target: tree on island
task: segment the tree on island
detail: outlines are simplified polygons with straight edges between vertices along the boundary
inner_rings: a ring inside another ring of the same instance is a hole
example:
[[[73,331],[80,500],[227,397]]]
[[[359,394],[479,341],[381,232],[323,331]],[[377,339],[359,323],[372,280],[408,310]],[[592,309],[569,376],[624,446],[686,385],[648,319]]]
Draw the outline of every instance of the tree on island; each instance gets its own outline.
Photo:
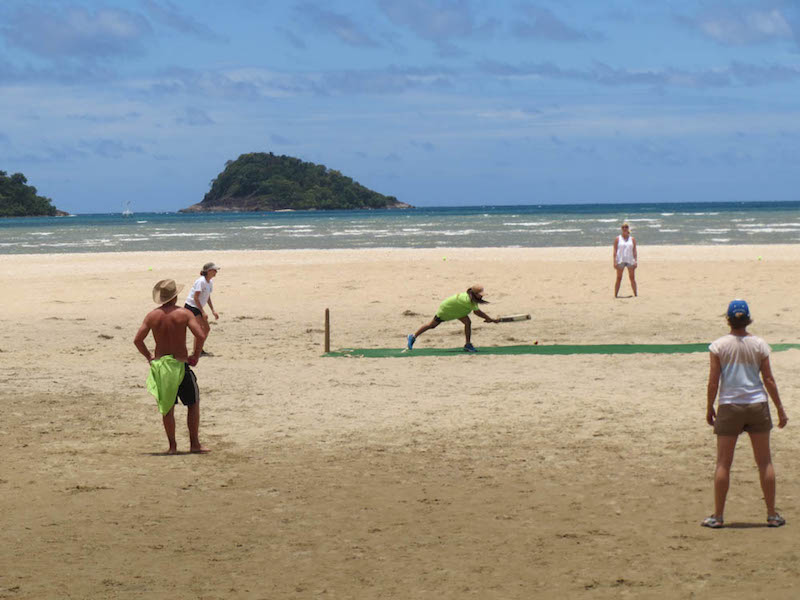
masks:
[[[45,216],[55,216],[67,214],[53,206],[50,199],[42,196],[38,196],[36,188],[28,185],[26,177],[20,173],[15,173],[10,176],[4,171],[0,171],[0,217]]]
[[[200,202],[180,212],[313,210],[406,208],[410,207],[391,196],[386,196],[368,189],[339,172],[326,167],[285,155],[277,156],[271,153],[245,153],[236,160],[227,162],[224,170],[211,183],[211,189]]]

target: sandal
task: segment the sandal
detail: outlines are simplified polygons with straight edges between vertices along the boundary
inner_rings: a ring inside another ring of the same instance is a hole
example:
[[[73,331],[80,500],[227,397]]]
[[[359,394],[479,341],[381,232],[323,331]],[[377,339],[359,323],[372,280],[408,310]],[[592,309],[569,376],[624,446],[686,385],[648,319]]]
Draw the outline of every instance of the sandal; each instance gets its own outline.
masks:
[[[712,515],[704,519],[700,526],[708,527],[714,529],[723,528],[724,526],[724,522],[722,518],[719,518],[713,515]]]
[[[786,522],[784,518],[777,513],[769,516],[768,515],[767,522],[768,527],[779,527],[784,526]]]

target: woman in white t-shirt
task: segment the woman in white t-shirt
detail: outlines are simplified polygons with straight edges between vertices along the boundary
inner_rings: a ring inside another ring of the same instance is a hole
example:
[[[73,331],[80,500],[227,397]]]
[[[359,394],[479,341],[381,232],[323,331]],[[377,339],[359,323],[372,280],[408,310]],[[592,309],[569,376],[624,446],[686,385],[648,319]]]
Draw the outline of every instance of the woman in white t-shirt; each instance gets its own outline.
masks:
[[[747,332],[746,328],[751,322],[749,308],[745,300],[732,300],[726,314],[731,333],[714,341],[710,346],[710,367],[707,394],[707,423],[713,426],[717,438],[717,460],[714,483],[715,511],[701,523],[704,527],[719,528],[724,527],[723,514],[730,478],[730,470],[739,433],[746,431],[749,435],[760,477],[760,481],[767,509],[767,524],[771,527],[780,527],[786,522],[775,510],[775,472],[772,462],[769,442],[772,425],[767,398],[772,398],[779,420],[778,427],[783,428],[788,422],[771,369],[769,357],[770,348],[764,340]],[[715,411],[714,404],[719,392],[719,409]]]
[[[616,279],[615,284],[614,297],[617,299],[625,267],[627,267],[631,286],[634,296],[638,296],[635,275],[635,270],[637,266],[637,250],[636,241],[634,237],[630,235],[630,227],[627,222],[622,224],[621,229],[621,234],[615,238],[613,246],[613,264],[616,271]]]
[[[210,331],[208,316],[204,310],[206,303],[217,321],[220,317],[214,308],[211,298],[211,294],[213,290],[213,284],[211,280],[215,277],[220,267],[212,262],[204,264],[200,274],[201,276],[194,283],[188,294],[184,307],[189,310],[197,317],[204,332],[208,335]],[[203,350],[202,355],[209,355],[209,353]]]

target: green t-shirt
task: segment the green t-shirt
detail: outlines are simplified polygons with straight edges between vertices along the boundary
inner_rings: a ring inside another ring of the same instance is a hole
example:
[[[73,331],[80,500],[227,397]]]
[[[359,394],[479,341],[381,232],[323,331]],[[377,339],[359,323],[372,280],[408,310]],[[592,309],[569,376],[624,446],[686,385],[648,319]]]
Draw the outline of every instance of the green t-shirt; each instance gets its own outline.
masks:
[[[441,303],[435,315],[443,321],[447,321],[461,318],[466,316],[473,311],[479,309],[478,302],[473,302],[467,292],[462,292],[448,298]]]

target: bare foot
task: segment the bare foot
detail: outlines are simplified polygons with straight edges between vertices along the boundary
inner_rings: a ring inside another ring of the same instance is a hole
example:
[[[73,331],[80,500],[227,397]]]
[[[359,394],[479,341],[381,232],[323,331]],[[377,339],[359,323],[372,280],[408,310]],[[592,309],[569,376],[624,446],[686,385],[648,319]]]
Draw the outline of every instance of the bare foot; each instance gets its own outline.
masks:
[[[164,453],[167,455],[177,455],[178,453],[177,448],[170,448]]]
[[[192,453],[208,453],[211,451],[210,450],[202,446],[198,446],[200,447],[194,447],[190,449],[191,454]]]

